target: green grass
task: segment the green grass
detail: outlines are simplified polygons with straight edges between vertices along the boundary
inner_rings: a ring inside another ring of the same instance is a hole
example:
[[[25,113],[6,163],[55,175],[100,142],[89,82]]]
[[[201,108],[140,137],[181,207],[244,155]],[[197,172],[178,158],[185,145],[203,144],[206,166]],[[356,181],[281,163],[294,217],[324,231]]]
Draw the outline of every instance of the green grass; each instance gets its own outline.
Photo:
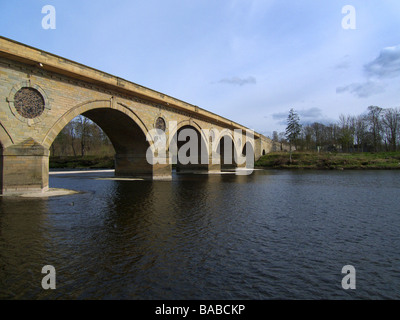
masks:
[[[261,157],[255,164],[256,167],[283,169],[400,169],[400,152],[359,153],[327,153],[305,152],[293,152],[292,157],[292,163],[289,162],[289,153],[283,153],[271,153]]]
[[[91,168],[96,169],[94,168],[114,169],[114,157],[106,156],[101,157],[97,156],[86,156],[82,157],[78,156],[74,157],[75,156],[66,156],[64,157],[50,157],[49,163],[49,167],[53,169],[57,168],[58,169],[63,168],[67,169],[68,168]]]
[[[400,152],[359,153],[327,153],[305,152],[293,152],[292,157],[292,163],[289,163],[289,153],[285,152],[277,152],[264,155],[255,163],[255,167],[278,169],[373,169],[400,169]],[[114,169],[114,156],[87,156],[83,157],[77,156],[66,156],[64,157],[50,157],[50,162],[49,166],[53,169],[68,168],[74,169],[75,168],[101,168]]]

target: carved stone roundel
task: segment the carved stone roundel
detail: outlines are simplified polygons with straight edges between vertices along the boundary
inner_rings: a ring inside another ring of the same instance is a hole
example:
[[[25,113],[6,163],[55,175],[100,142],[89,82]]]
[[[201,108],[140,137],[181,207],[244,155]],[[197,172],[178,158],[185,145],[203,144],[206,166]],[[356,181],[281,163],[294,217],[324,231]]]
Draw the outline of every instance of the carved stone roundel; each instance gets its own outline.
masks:
[[[14,105],[17,112],[23,117],[29,119],[33,119],[40,116],[43,113],[45,105],[45,101],[43,97],[39,91],[33,88],[28,87],[24,87],[17,91],[14,97]]]

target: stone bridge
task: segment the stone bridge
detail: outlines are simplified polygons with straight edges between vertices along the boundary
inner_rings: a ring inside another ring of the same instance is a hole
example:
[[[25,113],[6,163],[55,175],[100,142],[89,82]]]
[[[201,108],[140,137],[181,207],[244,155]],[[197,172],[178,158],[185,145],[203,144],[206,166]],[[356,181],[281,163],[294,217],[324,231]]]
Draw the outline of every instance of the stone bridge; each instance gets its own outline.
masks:
[[[161,93],[106,73],[0,36],[0,188],[2,194],[29,191],[48,190],[48,183],[50,147],[61,130],[78,115],[84,115],[100,126],[110,139],[115,150],[115,175],[120,176],[136,176],[163,179],[171,177],[172,164],[170,155],[165,163],[150,164],[146,159],[146,152],[153,142],[147,138],[149,133],[154,128],[165,131],[168,139],[175,138],[183,128],[191,128],[195,130],[203,150],[207,153],[206,157],[211,158],[213,152],[217,152],[222,156],[224,150],[222,142],[228,140],[232,144],[234,152],[243,152],[243,142],[249,129],[239,124],[211,112]],[[177,158],[177,170],[193,170],[220,171],[227,168],[237,167],[236,163],[206,163],[191,163],[184,165]],[[273,146],[272,141],[259,133],[253,132],[253,138],[251,145],[256,160],[263,154],[270,152]],[[242,132],[242,138],[237,139],[232,133],[234,130]],[[178,141],[178,147],[183,144]]]

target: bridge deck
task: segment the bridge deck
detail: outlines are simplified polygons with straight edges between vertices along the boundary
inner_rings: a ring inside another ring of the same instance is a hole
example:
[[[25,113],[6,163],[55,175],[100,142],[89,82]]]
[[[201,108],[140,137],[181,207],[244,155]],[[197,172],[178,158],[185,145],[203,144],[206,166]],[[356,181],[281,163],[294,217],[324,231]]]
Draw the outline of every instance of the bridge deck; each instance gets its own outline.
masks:
[[[30,65],[39,66],[46,70],[68,76],[72,78],[81,80],[115,90],[115,91],[140,97],[162,105],[170,107],[187,112],[205,120],[217,121],[220,125],[230,129],[240,129],[245,130],[249,128],[223,117],[199,107],[156,91],[118,77],[73,61],[35,48],[4,37],[0,36],[0,57],[3,57]],[[261,134],[254,132],[254,138],[262,138]]]

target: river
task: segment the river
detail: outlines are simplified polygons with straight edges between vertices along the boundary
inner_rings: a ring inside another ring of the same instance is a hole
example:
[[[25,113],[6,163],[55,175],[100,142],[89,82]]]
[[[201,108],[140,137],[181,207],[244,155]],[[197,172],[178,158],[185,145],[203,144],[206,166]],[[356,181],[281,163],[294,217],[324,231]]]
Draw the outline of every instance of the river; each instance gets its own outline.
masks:
[[[217,175],[188,174],[184,175],[173,174],[173,181],[115,181],[112,173],[98,172],[50,175],[50,187],[83,191],[73,195],[35,199],[12,197],[0,197],[0,299],[248,299],[255,300],[278,299],[400,299],[400,171],[288,171],[260,170],[249,176],[229,174]],[[56,271],[56,290],[44,290],[40,284],[44,275],[41,271],[44,265],[53,265]],[[353,265],[356,288],[345,290],[342,286],[344,265]]]

